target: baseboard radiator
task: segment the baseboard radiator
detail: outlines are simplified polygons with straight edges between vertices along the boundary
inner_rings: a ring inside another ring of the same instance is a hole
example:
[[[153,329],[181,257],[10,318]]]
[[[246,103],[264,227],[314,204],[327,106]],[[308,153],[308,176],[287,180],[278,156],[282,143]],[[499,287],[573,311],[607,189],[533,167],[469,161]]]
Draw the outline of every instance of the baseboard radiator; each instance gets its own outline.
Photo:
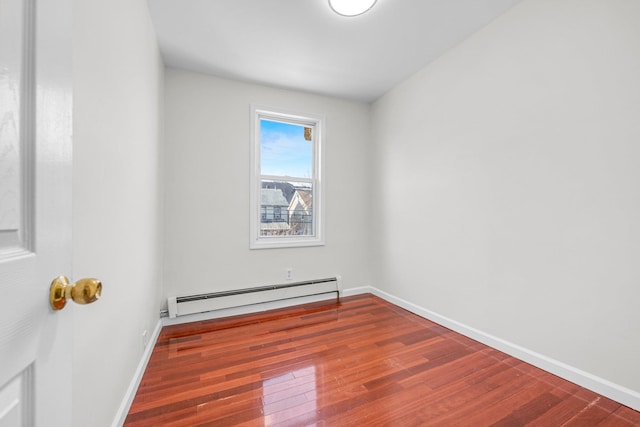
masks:
[[[257,304],[302,297],[314,296],[334,293],[338,299],[342,292],[341,277],[335,277],[305,281],[271,285],[228,291],[168,298],[168,310],[170,318],[190,314],[200,313],[249,305]]]

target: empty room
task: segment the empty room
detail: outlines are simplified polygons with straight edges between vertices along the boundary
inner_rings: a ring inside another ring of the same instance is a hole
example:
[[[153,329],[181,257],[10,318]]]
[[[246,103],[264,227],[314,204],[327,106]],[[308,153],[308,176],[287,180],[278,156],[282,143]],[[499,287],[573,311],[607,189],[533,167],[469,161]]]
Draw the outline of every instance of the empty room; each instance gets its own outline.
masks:
[[[633,0],[302,0],[0,0],[0,287],[7,303],[0,317],[0,424],[11,426],[410,426],[640,426],[640,125],[640,2]]]

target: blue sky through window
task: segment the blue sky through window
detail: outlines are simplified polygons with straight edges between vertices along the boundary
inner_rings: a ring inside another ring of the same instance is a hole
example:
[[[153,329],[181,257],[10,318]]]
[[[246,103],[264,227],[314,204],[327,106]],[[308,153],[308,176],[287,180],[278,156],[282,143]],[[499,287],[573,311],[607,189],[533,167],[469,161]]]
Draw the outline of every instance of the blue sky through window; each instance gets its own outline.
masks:
[[[262,175],[269,175],[311,178],[313,169],[312,155],[313,151],[313,142],[304,139],[304,126],[261,119],[260,124],[260,166]]]

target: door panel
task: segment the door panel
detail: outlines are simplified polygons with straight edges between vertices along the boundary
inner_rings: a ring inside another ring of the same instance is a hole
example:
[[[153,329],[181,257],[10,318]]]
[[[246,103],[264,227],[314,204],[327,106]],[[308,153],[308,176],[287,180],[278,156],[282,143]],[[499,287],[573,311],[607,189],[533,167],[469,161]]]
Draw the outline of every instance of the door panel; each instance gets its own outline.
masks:
[[[31,369],[29,368],[18,375],[6,384],[0,391],[0,427],[11,427],[27,425],[32,425],[33,420],[29,418],[33,413],[33,406],[28,397],[34,395]]]
[[[67,0],[0,0],[0,361],[0,426],[71,426],[71,411],[72,307],[56,313],[49,308],[49,283],[57,276],[71,273],[71,129],[72,107],[71,74],[71,2]]]
[[[33,49],[26,48],[30,41],[28,26],[33,17],[26,12],[22,0],[2,0],[0,14],[0,110],[0,260],[20,252],[30,249],[25,239],[29,234],[27,227],[33,223],[24,217],[33,218],[30,203],[34,197],[26,183],[33,181],[33,157],[28,154],[33,152],[33,139],[26,137],[29,115],[35,112],[33,108],[29,111],[22,111],[32,107],[27,100],[33,99],[33,88],[26,84],[25,73],[33,70]]]

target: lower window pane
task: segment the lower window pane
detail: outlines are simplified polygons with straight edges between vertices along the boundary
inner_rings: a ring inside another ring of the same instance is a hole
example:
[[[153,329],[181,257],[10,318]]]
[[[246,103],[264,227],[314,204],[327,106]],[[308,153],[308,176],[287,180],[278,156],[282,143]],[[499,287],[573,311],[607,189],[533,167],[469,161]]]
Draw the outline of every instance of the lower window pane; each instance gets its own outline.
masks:
[[[311,184],[298,182],[286,181],[261,180],[260,237],[277,236],[314,236],[313,211],[313,189]]]

